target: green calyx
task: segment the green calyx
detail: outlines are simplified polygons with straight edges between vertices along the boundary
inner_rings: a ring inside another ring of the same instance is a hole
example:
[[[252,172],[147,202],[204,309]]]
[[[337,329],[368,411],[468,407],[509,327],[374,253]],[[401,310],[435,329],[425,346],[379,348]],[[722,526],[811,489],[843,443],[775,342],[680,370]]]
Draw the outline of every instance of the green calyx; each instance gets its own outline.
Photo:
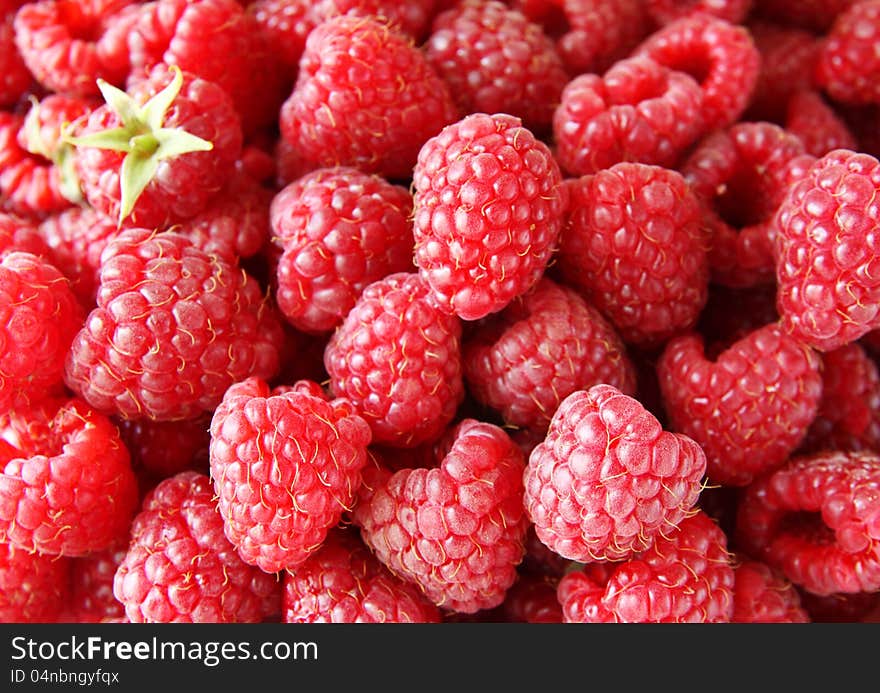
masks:
[[[25,118],[23,126],[27,151],[51,161],[59,171],[59,190],[62,195],[73,204],[79,204],[82,200],[82,193],[74,163],[73,148],[64,137],[51,148],[45,140],[41,131],[40,102],[36,97],[30,96],[31,107]],[[69,124],[65,123],[62,127],[62,135]]]
[[[78,147],[92,147],[126,153],[120,170],[120,215],[118,221],[119,226],[131,213],[139,197],[157,172],[160,162],[191,152],[212,150],[212,143],[178,128],[163,128],[166,115],[184,83],[179,67],[172,66],[174,77],[170,83],[141,106],[136,103],[129,94],[100,79],[96,82],[107,104],[116,114],[122,123],[119,127],[78,137],[66,137],[66,141]]]

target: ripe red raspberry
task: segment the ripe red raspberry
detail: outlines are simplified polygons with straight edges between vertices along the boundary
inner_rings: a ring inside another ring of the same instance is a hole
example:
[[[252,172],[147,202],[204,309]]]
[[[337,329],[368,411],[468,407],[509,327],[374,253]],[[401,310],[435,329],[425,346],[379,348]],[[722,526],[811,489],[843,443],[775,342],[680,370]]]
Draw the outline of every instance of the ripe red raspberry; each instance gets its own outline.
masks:
[[[277,576],[244,563],[223,533],[223,522],[218,512],[209,476],[195,472],[184,472],[163,481],[149,493],[131,525],[131,542],[114,578],[114,595],[124,605],[126,615],[132,623],[192,622],[196,623],[259,622],[280,611],[281,593]]]
[[[36,227],[31,221],[15,215],[0,212],[0,255],[14,251],[26,252],[39,257],[49,257],[50,251],[46,243],[38,232]]]
[[[592,0],[588,3],[581,0],[550,0],[546,2],[535,2],[531,0],[515,0],[512,5],[534,21],[541,21],[547,33],[555,40],[558,53],[563,59],[570,74],[575,75],[589,72],[602,73],[615,62],[627,56],[634,47],[649,33],[651,26],[650,20],[645,11],[642,0]]]
[[[563,617],[562,608],[557,598],[558,578],[540,574],[521,572],[516,582],[508,591],[501,608],[506,622],[523,623],[563,623]]]
[[[157,482],[186,470],[192,470],[208,472],[209,464],[210,427],[211,413],[206,413],[197,418],[180,421],[155,421],[148,419],[118,419],[116,422],[123,440],[130,453],[132,465],[136,472],[154,478]]]
[[[129,72],[128,46],[114,40],[112,34],[105,40],[104,33],[113,22],[116,15],[134,0],[39,0],[25,3],[17,12],[14,20],[15,42],[24,62],[37,81],[48,91],[81,96],[98,94],[96,80],[100,78],[118,86],[124,84]]]
[[[849,451],[868,450],[880,450],[880,371],[877,364],[860,343],[855,342],[822,354],[822,395],[817,414],[812,423],[802,446],[802,451],[839,450]]]
[[[542,133],[550,127],[554,110],[569,76],[553,42],[539,24],[529,21],[526,16],[499,1],[467,0],[436,17],[424,48],[428,60],[451,88],[452,95],[462,113],[506,113],[521,118],[525,127],[537,133]]]
[[[312,167],[348,166],[393,179],[409,179],[422,143],[458,117],[449,89],[427,60],[424,53],[405,35],[374,17],[337,16],[323,22],[309,34],[294,89],[283,104],[279,115],[281,134]]]
[[[834,150],[815,161],[801,178],[790,186],[778,209],[776,220],[776,250],[777,303],[783,327],[791,336],[821,351],[829,351],[855,340],[880,325],[880,237],[876,232],[880,211],[876,196],[880,188],[880,162],[870,155],[849,150]]]
[[[271,201],[270,220],[273,241],[282,251],[276,270],[278,306],[289,322],[299,330],[316,334],[328,333],[340,324],[366,286],[390,274],[413,270],[412,196],[406,188],[392,184],[379,176],[348,167],[320,169],[299,178],[279,191]]]
[[[77,301],[66,278],[50,262],[29,253],[16,251],[6,253],[0,260],[0,374],[0,410],[6,410],[30,403],[37,403],[63,384],[64,362],[72,341],[83,324],[85,313]]]
[[[646,12],[656,24],[663,25],[695,13],[705,13],[735,24],[743,23],[752,8],[753,0],[644,0]]]
[[[754,559],[744,558],[735,564],[735,581],[733,595],[733,614],[730,622],[737,623],[811,623],[810,616],[801,603],[800,594],[792,583],[777,569]]]
[[[859,0],[761,0],[755,3],[755,15],[783,24],[807,29],[820,34],[827,33],[836,17]]]
[[[70,282],[71,288],[81,305],[90,309],[94,306],[99,279],[100,261],[101,255],[108,242],[118,233],[117,224],[114,220],[99,213],[88,205],[77,205],[47,217],[38,224],[37,231],[48,247],[48,257]]]
[[[774,122],[780,122],[784,119],[789,99],[797,91],[813,88],[813,74],[821,46],[820,38],[810,31],[790,25],[757,19],[748,22],[747,27],[760,54],[760,71],[751,99],[743,118],[752,121],[768,120]]]
[[[778,314],[776,310],[776,284],[762,284],[746,288],[732,288],[717,284],[710,284],[709,297],[698,322],[697,331],[703,336],[709,358],[714,360],[721,351],[740,339],[747,336],[754,330],[778,321]]]
[[[725,127],[737,121],[746,109],[754,91],[760,69],[760,54],[747,28],[704,13],[696,13],[667,24],[653,33],[634,50],[634,55],[644,55],[669,68],[686,72],[698,80],[703,91],[702,114],[707,130]]]
[[[799,157],[805,154],[803,141],[774,123],[741,121],[725,129],[715,131],[700,142],[681,165],[680,171],[700,201],[703,228],[707,229],[711,282],[739,288],[774,282],[775,277],[775,261],[773,249],[774,216],[792,181],[790,166]]]
[[[134,226],[162,228],[191,217],[204,210],[232,173],[242,148],[242,133],[240,120],[228,95],[217,85],[174,67],[159,65],[145,79],[137,81],[124,92],[104,82],[99,83],[107,103],[95,109],[84,123],[72,130],[75,136],[68,139],[77,147],[75,162],[83,192],[90,205],[105,215]]]
[[[70,559],[71,593],[67,606],[68,613],[78,622],[104,622],[125,617],[125,610],[121,602],[116,599],[113,593],[113,585],[115,572],[127,553],[126,548],[117,548],[93,553],[80,558]]]
[[[171,231],[157,233],[146,229],[127,229],[116,235],[103,252],[96,305],[70,347],[65,367],[65,383],[99,410],[126,418],[148,418],[164,421],[194,418],[217,407],[229,385],[250,376],[270,378],[279,370],[280,322],[255,279],[235,265],[195,247],[187,237]]]
[[[53,555],[80,556],[110,548],[119,541],[124,541],[138,502],[137,482],[131,468],[129,454],[112,422],[78,398],[62,401],[56,408],[54,401],[33,409],[17,411],[12,417],[11,425],[17,437],[16,444],[20,451],[5,463],[0,491],[0,537],[25,549]]]
[[[850,130],[844,118],[816,90],[806,89],[796,92],[789,100],[785,120],[785,129],[800,138],[804,145],[806,152],[816,157],[820,157],[836,149],[858,150],[859,145],[855,136]]]
[[[0,17],[0,108],[13,108],[21,98],[35,87],[35,80],[23,59],[15,42],[14,20],[17,7],[24,2],[3,2]]]
[[[464,377],[469,393],[481,403],[499,412],[506,425],[534,429],[544,432],[561,401],[573,392],[600,383],[607,383],[630,395],[636,395],[636,378],[635,369],[618,334],[604,317],[573,290],[543,277],[533,290],[515,300],[494,319],[490,319],[469,335],[463,346]]]
[[[727,549],[727,537],[714,521],[700,510],[679,522],[678,527],[662,534],[648,550],[627,561],[607,564],[593,564],[567,574],[560,582],[557,593],[566,623],[722,623],[730,621],[733,613],[735,575]]]
[[[662,533],[679,524],[691,511],[699,496],[706,467],[705,455],[696,443],[684,435],[664,431],[659,421],[637,401],[609,385],[600,384],[572,394],[563,400],[553,417],[546,438],[531,452],[524,477],[526,509],[539,539],[552,550],[566,558],[582,562],[624,560],[650,547]]]
[[[475,320],[499,311],[517,296],[527,291],[540,279],[556,247],[567,203],[561,172],[549,148],[514,117],[504,114],[474,113],[449,126],[422,145],[413,175],[415,262],[441,308],[466,320]]]
[[[835,593],[828,595],[818,595],[799,588],[800,602],[808,614],[811,623],[838,623],[877,622],[878,615],[877,610],[880,605],[880,592]]]
[[[324,361],[333,394],[351,401],[370,426],[374,443],[400,447],[414,447],[421,443],[436,440],[451,422],[464,396],[460,340],[461,324],[458,318],[440,311],[432,301],[429,287],[414,273],[396,273],[368,285],[341,325],[331,336],[325,350]]]
[[[425,597],[418,587],[395,576],[371,552],[357,535],[348,530],[334,529],[329,533],[325,542],[309,559],[294,571],[284,574],[283,620],[287,623],[437,623],[442,620],[438,608]]]
[[[707,299],[709,269],[698,201],[681,174],[674,170],[645,164],[624,162],[568,183],[570,194],[567,222],[561,235],[557,269],[564,281],[581,292],[608,318],[625,342],[646,345],[656,345],[694,326]]]
[[[365,542],[382,562],[399,577],[419,586],[428,599],[443,609],[467,614],[499,606],[517,577],[516,567],[522,561],[528,521],[523,508],[523,454],[501,427],[467,417],[445,432],[443,445],[438,447],[435,466],[431,468],[405,469],[393,473],[373,466],[365,472],[361,493],[352,516]]]
[[[704,450],[707,460],[707,474],[710,481],[721,485],[746,486],[761,474],[781,466],[802,442],[817,412],[822,392],[821,359],[813,350],[788,336],[774,323],[758,328],[734,342],[711,360],[705,353],[704,339],[696,334],[684,335],[669,341],[656,365],[664,403],[672,428],[694,439]]]
[[[19,623],[48,623],[58,621],[69,598],[70,590],[69,580],[71,559],[31,552],[6,542],[0,542],[0,622],[8,624]]]
[[[561,166],[568,173],[576,176],[597,172],[623,161],[630,161],[674,167],[686,149],[703,134],[702,93],[696,81],[685,73],[667,69],[645,56],[617,61],[604,75],[584,74],[577,76],[566,85],[553,118],[553,130],[557,156]]]
[[[184,71],[221,87],[231,98],[245,133],[250,134],[273,125],[283,98],[284,78],[270,44],[253,16],[236,0],[158,0],[143,3],[127,34],[133,76],[148,74],[158,64],[177,65]]]
[[[329,401],[322,395],[300,389],[272,391],[263,380],[250,378],[230,387],[213,415],[211,423],[210,464],[212,478],[226,535],[245,562],[270,573],[294,569],[311,557],[321,545],[329,531],[352,506],[361,481],[361,472],[367,462],[366,448],[372,438],[369,426],[345,399]]]
[[[874,592],[880,590],[880,531],[877,519],[880,515],[880,456],[875,452],[852,452],[824,451],[809,455],[793,457],[781,468],[755,481],[744,490],[738,509],[736,531],[737,544],[753,556],[782,571],[789,580],[802,589],[815,594]]]
[[[835,101],[850,104],[863,104],[880,103],[880,88],[877,83],[880,76],[880,61],[876,47],[880,38],[880,2],[873,0],[863,0],[854,3],[838,15],[823,40],[814,74],[815,84]]]

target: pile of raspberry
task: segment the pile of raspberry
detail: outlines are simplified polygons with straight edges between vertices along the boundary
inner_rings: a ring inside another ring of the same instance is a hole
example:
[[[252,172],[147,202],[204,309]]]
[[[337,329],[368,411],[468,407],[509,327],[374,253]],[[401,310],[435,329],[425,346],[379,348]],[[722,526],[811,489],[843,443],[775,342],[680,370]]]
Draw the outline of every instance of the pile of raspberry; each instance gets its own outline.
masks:
[[[416,0],[92,0],[7,0],[0,10],[0,622],[527,622],[532,623],[877,622],[880,612],[880,0]]]

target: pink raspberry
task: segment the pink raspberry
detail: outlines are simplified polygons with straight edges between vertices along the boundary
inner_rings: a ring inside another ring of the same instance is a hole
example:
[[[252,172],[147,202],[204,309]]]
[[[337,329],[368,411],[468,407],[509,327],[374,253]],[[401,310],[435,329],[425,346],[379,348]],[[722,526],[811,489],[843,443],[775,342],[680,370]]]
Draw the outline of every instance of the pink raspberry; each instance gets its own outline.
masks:
[[[529,21],[525,15],[497,0],[489,1],[467,0],[436,17],[424,48],[428,60],[451,88],[452,95],[462,113],[506,113],[521,118],[525,127],[535,132],[545,132],[551,124],[554,109],[569,76],[553,42],[540,25]]]
[[[70,596],[70,569],[71,559],[32,552],[8,542],[0,542],[0,622],[8,624],[19,623],[49,623],[58,621]]]
[[[124,617],[125,609],[113,594],[113,584],[116,571],[126,554],[125,541],[122,547],[93,553],[70,561],[71,583],[71,595],[67,606],[68,610],[77,622],[103,622]]]
[[[645,55],[668,68],[689,73],[699,81],[703,92],[702,113],[707,131],[728,126],[738,120],[748,105],[756,85],[760,69],[760,54],[747,28],[704,13],[695,13],[669,23],[654,32],[634,50],[634,55]]]
[[[208,471],[209,461],[210,429],[211,413],[206,413],[197,418],[178,421],[154,421],[150,419],[128,419],[120,418],[116,420],[122,438],[131,455],[132,465],[135,471],[154,478],[156,482],[186,470]]]
[[[562,608],[557,597],[558,579],[545,575],[522,572],[515,583],[508,591],[501,608],[507,622],[522,623],[563,623],[563,617]]]
[[[283,617],[285,623],[436,623],[441,621],[440,610],[429,601],[416,585],[398,578],[382,564],[357,535],[348,530],[334,529],[328,535],[323,545],[293,572],[284,574]]]
[[[310,558],[321,545],[329,531],[351,507],[361,483],[361,471],[367,463],[366,449],[372,437],[369,427],[346,400],[328,401],[324,396],[300,389],[272,391],[264,380],[250,378],[230,386],[214,413],[211,423],[210,466],[225,533],[245,562],[270,573],[294,569]]]
[[[758,476],[782,465],[802,442],[817,412],[822,392],[821,360],[817,353],[784,333],[776,323],[759,328],[742,337],[711,359],[706,356],[703,339],[695,334],[679,336],[668,342],[656,366],[664,403],[672,427],[698,442],[706,454],[709,481],[723,485],[746,486]]]
[[[67,279],[49,262],[30,253],[14,251],[0,257],[0,367],[0,411],[31,403],[36,404],[63,385],[64,362],[74,337],[83,325],[85,314],[73,293]]]
[[[324,363],[330,378],[329,386],[334,395],[351,401],[370,426],[374,443],[396,447],[411,447],[437,439],[451,422],[464,396],[461,354],[461,324],[457,317],[443,312],[433,303],[429,289],[416,273],[395,273],[368,285],[342,323],[329,339],[324,354]]]
[[[880,88],[877,83],[880,76],[880,59],[877,55],[876,45],[880,39],[880,2],[873,0],[863,0],[854,3],[836,17],[823,41],[814,75],[815,83],[835,101],[850,104],[863,104],[880,103]]]
[[[811,622],[810,616],[802,605],[800,595],[794,585],[777,569],[754,559],[744,558],[735,564],[735,580],[733,594],[733,614],[730,622],[737,623],[806,623]]]
[[[499,412],[506,425],[545,431],[560,402],[572,392],[600,383],[607,383],[630,395],[635,395],[636,387],[635,369],[618,334],[602,314],[574,291],[543,277],[533,290],[515,300],[494,319],[490,319],[469,335],[463,347],[464,375],[468,390],[477,400]]]
[[[733,619],[735,575],[728,553],[726,535],[706,513],[699,511],[682,520],[677,527],[657,538],[651,548],[626,561],[607,564],[591,564],[567,574],[559,583],[558,596],[566,623],[725,623]]]
[[[877,198],[880,187],[880,162],[870,155],[849,150],[834,150],[814,162],[800,179],[789,186],[777,212],[775,252],[776,261],[777,303],[783,329],[793,337],[821,351],[829,351],[856,340],[880,324],[880,237],[876,232],[880,211]]]
[[[650,547],[663,533],[679,524],[690,513],[700,494],[707,461],[702,449],[687,436],[663,430],[661,423],[634,398],[609,385],[600,384],[571,394],[563,400],[553,417],[546,437],[531,453],[524,476],[526,510],[540,541],[565,558],[582,562],[625,560]]]
[[[288,184],[275,195],[271,203],[270,220],[273,242],[282,252],[275,271],[277,285],[276,298],[281,312],[294,327],[308,333],[327,334],[340,324],[366,286],[391,274],[413,270],[412,196],[407,189],[389,182],[375,174],[368,174],[347,166],[316,170]]]
[[[16,215],[0,212],[0,255],[10,252],[17,251],[26,252],[38,257],[50,257],[50,251],[46,243],[38,232],[33,221]]]
[[[820,596],[841,593],[877,592],[880,587],[880,532],[877,519],[880,515],[880,458],[875,451],[855,452],[822,451],[809,455],[793,457],[782,467],[750,484],[742,494],[737,515],[736,535],[738,545],[753,556],[782,571],[789,580],[802,589]]]
[[[705,131],[702,113],[702,91],[694,79],[683,72],[667,69],[646,56],[628,58],[618,61],[602,75],[589,73],[577,76],[566,85],[553,118],[553,131],[557,157],[563,169],[571,175],[585,175],[608,168],[619,162],[630,161],[674,167],[688,147],[696,141]]]
[[[67,354],[64,377],[68,386],[101,411],[127,418],[148,418],[159,421],[189,419],[216,408],[229,385],[250,376],[268,378],[278,373],[281,332],[279,320],[255,279],[234,264],[194,246],[191,240],[173,231],[158,232],[138,228],[123,230],[108,244],[102,256],[96,307],[91,311]]]
[[[656,345],[694,326],[707,299],[709,268],[698,200],[682,175],[674,170],[645,164],[624,162],[582,178],[569,181],[570,198],[567,222],[561,235],[558,269],[563,280],[586,296],[610,321],[626,343]]]
[[[36,85],[36,81],[25,63],[15,42],[14,20],[17,7],[24,3],[15,1],[3,3],[3,11],[0,15],[0,108],[13,108],[25,94],[33,90]]]
[[[859,145],[855,136],[850,130],[844,118],[816,90],[806,89],[794,93],[789,100],[785,120],[785,129],[800,138],[806,151],[813,156],[820,157],[836,149],[858,150]]]
[[[679,168],[700,202],[702,225],[707,231],[708,252],[711,280],[715,283],[741,288],[775,281],[775,259],[773,245],[775,233],[774,216],[794,177],[790,168],[805,152],[803,141],[774,123],[741,121],[727,128],[718,130],[701,140]]]
[[[374,17],[337,16],[320,23],[308,36],[294,89],[285,101],[279,115],[281,134],[313,168],[343,165],[395,179],[409,179],[422,143],[458,117],[449,89],[429,63],[424,53],[403,33]]]
[[[517,577],[516,567],[522,561],[528,521],[523,508],[523,455],[504,430],[492,424],[466,418],[447,431],[433,468],[402,469],[394,473],[377,467],[368,469],[352,517],[366,543],[384,565],[399,577],[419,586],[427,598],[442,609],[469,614],[499,606]]]
[[[735,24],[741,23],[745,20],[752,8],[753,0],[644,0],[647,13],[657,25],[663,25],[695,13],[705,13]]]
[[[500,310],[539,281],[555,250],[567,203],[561,170],[546,144],[521,125],[521,120],[510,115],[475,113],[447,127],[421,147],[413,174],[415,263],[441,309],[467,320],[477,320]]]
[[[12,417],[11,425],[17,439],[18,452],[5,462],[0,489],[0,538],[26,550],[61,556],[83,556],[95,551],[102,551],[125,539],[138,502],[137,483],[131,467],[129,454],[111,420],[76,398],[57,403],[48,401],[38,408],[18,411]]]
[[[125,606],[125,614],[132,623],[154,623],[187,622],[194,623],[259,622],[281,611],[281,591],[277,576],[244,563],[223,533],[223,521],[218,512],[209,476],[195,472],[183,472],[163,481],[149,493],[131,525],[131,543],[114,576],[114,596]]]

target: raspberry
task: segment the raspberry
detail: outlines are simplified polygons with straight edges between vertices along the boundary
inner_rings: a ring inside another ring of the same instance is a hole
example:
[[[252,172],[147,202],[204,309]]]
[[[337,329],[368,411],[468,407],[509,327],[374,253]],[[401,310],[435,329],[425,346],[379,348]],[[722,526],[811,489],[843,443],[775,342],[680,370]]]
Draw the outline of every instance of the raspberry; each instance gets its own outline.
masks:
[[[568,173],[575,176],[597,172],[620,162],[629,161],[673,167],[686,149],[703,134],[702,92],[695,80],[685,73],[668,69],[643,56],[618,61],[603,74],[582,74],[571,80],[563,90],[560,103],[554,113],[553,130],[557,156],[561,166]]]
[[[71,290],[68,281],[55,267],[41,258],[25,252],[13,251],[0,257],[0,378],[0,411],[29,403],[37,403],[62,385],[64,361],[72,341],[83,323],[84,313]]]
[[[838,450],[852,451],[863,450],[880,450],[880,369],[861,344],[855,342],[822,354],[822,396],[817,414],[812,423],[802,447],[802,451]]]
[[[210,479],[206,475],[195,472],[183,472],[161,482],[148,495],[131,525],[131,543],[114,576],[114,595],[124,605],[126,615],[132,623],[192,622],[196,623],[259,622],[280,611],[281,596],[277,576],[245,564],[223,534],[223,522],[217,511]]]
[[[562,609],[557,598],[558,579],[544,575],[525,573],[521,573],[516,582],[508,591],[501,607],[507,622],[522,623],[563,623]]]
[[[707,299],[709,270],[698,201],[681,174],[674,170],[645,164],[625,162],[569,182],[570,198],[567,222],[562,231],[558,259],[558,271],[565,282],[579,290],[608,318],[626,343],[656,345],[694,326]]]
[[[50,252],[45,241],[41,237],[32,222],[21,217],[0,212],[0,255],[14,251],[19,251],[29,253],[33,255],[47,257]]]
[[[776,216],[776,250],[777,303],[783,328],[792,336],[821,351],[829,351],[853,341],[880,325],[880,263],[877,259],[880,239],[875,231],[880,213],[876,199],[880,181],[880,161],[869,155],[849,150],[834,150],[814,162],[800,179],[788,188]]]
[[[737,543],[755,557],[780,570],[796,586],[820,596],[841,593],[876,592],[880,587],[880,534],[877,519],[880,514],[880,458],[876,452],[850,452],[826,451],[791,458],[783,467],[755,481],[745,489],[737,514]]]
[[[506,113],[521,118],[525,127],[535,132],[544,132],[551,124],[553,112],[569,76],[552,40],[546,35],[540,25],[529,21],[521,12],[508,8],[503,2],[468,0],[437,16],[424,48],[428,61],[450,86],[453,97],[462,113]]]
[[[804,28],[822,34],[829,30],[836,17],[858,0],[761,0],[755,3],[755,11],[757,15],[780,23]]]
[[[476,320],[498,311],[534,285],[542,275],[554,251],[563,222],[566,200],[561,171],[548,147],[514,117],[504,114],[474,113],[449,126],[422,145],[413,175],[415,263],[441,308],[466,320]]]
[[[48,404],[40,408],[16,412],[11,423],[18,436],[20,453],[5,463],[0,490],[0,538],[27,550],[62,556],[82,556],[109,548],[125,538],[138,501],[137,483],[131,468],[129,454],[111,421],[79,399],[73,398],[62,402],[57,408]]]
[[[16,623],[42,623],[57,622],[70,595],[70,559],[31,552],[6,542],[0,542],[0,622],[9,624]]]
[[[0,105],[3,109],[14,107],[19,100],[35,87],[35,80],[23,59],[15,42],[14,18],[16,5],[21,3],[4,3],[13,6],[0,12]]]
[[[863,0],[854,3],[838,15],[823,41],[814,75],[815,84],[835,101],[854,105],[880,103],[880,88],[877,81],[880,76],[880,59],[877,55],[876,45],[880,37],[880,3],[874,0]]]
[[[428,601],[416,586],[393,575],[367,548],[358,536],[347,530],[333,529],[320,548],[293,572],[284,575],[283,618],[285,623],[436,623],[441,621],[440,612],[434,604]]]
[[[320,24],[308,36],[294,89],[285,101],[279,115],[281,134],[312,167],[348,166],[394,179],[409,179],[422,143],[458,117],[449,89],[421,52],[406,35],[375,18],[338,15]]]
[[[734,24],[743,23],[752,8],[753,0],[644,0],[645,8],[648,14],[657,25],[664,25],[695,13],[705,13]]]
[[[747,336],[754,330],[778,321],[778,314],[776,310],[776,288],[774,284],[762,284],[746,288],[732,288],[717,284],[711,284],[708,299],[697,325],[697,332],[704,337],[707,355],[714,360],[721,351],[740,339]]]
[[[782,465],[803,440],[817,412],[822,392],[821,360],[817,353],[787,335],[775,323],[758,328],[736,341],[711,360],[706,356],[703,339],[697,334],[679,336],[668,342],[656,366],[663,399],[672,427],[697,441],[706,453],[708,480],[722,485],[747,486],[757,476]]]
[[[361,482],[361,471],[367,462],[366,448],[371,438],[370,428],[345,400],[328,401],[325,397],[301,390],[273,392],[263,380],[252,378],[230,386],[211,420],[210,464],[212,477],[226,534],[244,561],[269,573],[294,569],[310,558],[323,542],[329,529],[339,523],[344,512],[350,509]]]
[[[25,3],[15,14],[14,25],[15,43],[27,67],[41,85],[49,91],[82,96],[98,94],[96,80],[100,78],[118,86],[124,84],[129,72],[128,52],[126,46],[103,36],[105,31],[114,21],[114,16],[133,0],[91,0],[87,2],[67,0],[39,0]]]
[[[133,469],[161,480],[187,470],[208,471],[211,414],[207,413],[193,419],[169,422],[146,419],[118,419],[116,422],[123,440],[130,453]]]
[[[650,549],[629,560],[617,563],[588,565],[563,577],[558,588],[558,596],[566,623],[728,623],[733,616],[735,575],[727,550],[727,536],[705,513],[698,511],[685,519],[666,535],[659,536]]]
[[[635,370],[617,333],[602,315],[575,292],[543,277],[533,290],[513,302],[493,320],[483,325],[465,341],[463,348],[464,376],[469,392],[480,402],[500,412],[505,424],[545,431],[561,400],[573,392],[600,383],[607,383],[632,396],[636,389]]]
[[[716,131],[702,140],[681,165],[680,171],[701,202],[702,226],[708,229],[708,251],[711,279],[714,283],[741,288],[775,281],[775,260],[773,250],[773,217],[791,183],[792,175],[789,166],[799,157],[805,154],[804,145],[798,137],[772,123],[741,121],[721,131]]]
[[[794,94],[789,100],[785,123],[785,129],[801,139],[807,152],[816,157],[820,157],[836,149],[845,149],[856,150],[859,146],[855,136],[850,130],[844,119],[825,100],[820,93],[813,90],[803,90]]]
[[[271,201],[270,220],[274,243],[283,251],[276,270],[278,306],[289,322],[299,330],[316,334],[328,333],[340,324],[366,286],[390,274],[412,270],[413,237],[411,217],[413,196],[405,188],[390,183],[379,176],[348,167],[318,169],[299,178],[279,191]]]
[[[81,304],[90,310],[94,305],[99,279],[100,261],[101,255],[107,244],[117,233],[117,226],[114,220],[97,212],[92,207],[76,205],[48,217],[39,223],[37,230],[49,249],[47,254],[51,261],[65,276],[70,282],[71,289]]]
[[[806,623],[811,622],[810,616],[801,603],[800,594],[791,582],[778,570],[760,561],[746,558],[736,564],[733,598],[733,614],[730,622],[737,623]]]
[[[125,613],[124,607],[113,595],[113,585],[115,573],[126,554],[126,548],[117,548],[94,553],[70,561],[71,583],[71,595],[67,607],[77,622],[105,622],[109,620],[123,618]]]
[[[878,605],[880,607],[880,592],[837,593],[822,596],[800,589],[799,592],[801,604],[808,614],[811,623],[835,623],[876,622]]]
[[[145,75],[162,63],[179,66],[182,70],[221,87],[231,98],[245,133],[250,134],[274,123],[283,97],[283,75],[277,68],[277,60],[255,19],[235,0],[157,0],[142,3],[138,14],[128,32],[127,43],[130,54],[133,76]]]
[[[664,431],[659,421],[637,401],[610,385],[600,384],[571,394],[563,400],[553,417],[546,437],[531,453],[524,477],[526,510],[539,539],[552,550],[566,558],[582,562],[624,560],[650,547],[661,533],[677,525],[690,513],[698,498],[706,465],[705,454],[694,441],[683,435]]]
[[[69,140],[77,147],[75,163],[84,194],[90,205],[103,214],[134,226],[162,228],[191,217],[204,210],[232,173],[243,146],[240,120],[228,95],[217,85],[174,67],[159,65],[145,79],[135,82],[126,93],[101,81],[101,89],[108,103],[94,110]]]
[[[446,453],[439,453],[434,468],[402,469],[394,473],[375,467],[365,471],[363,487],[352,516],[364,540],[381,562],[401,578],[419,586],[428,599],[443,609],[468,614],[500,605],[517,576],[516,567],[522,561],[528,521],[523,509],[523,455],[504,430],[492,424],[465,418],[444,433]]]
[[[370,426],[374,443],[400,447],[414,447],[421,443],[435,440],[451,422],[464,396],[460,340],[461,324],[457,317],[441,312],[431,300],[429,287],[414,273],[395,273],[368,285],[342,323],[330,338],[324,353],[324,361],[333,394],[351,401]]]
[[[99,410],[126,418],[148,418],[165,421],[195,418],[217,407],[229,385],[250,376],[270,378],[279,370],[278,352],[281,336],[279,320],[254,278],[220,257],[208,254],[174,231],[158,232],[138,228],[121,231],[104,249],[96,305],[74,339],[65,364],[65,383]]]
[[[702,115],[707,130],[722,128],[735,123],[746,109],[754,91],[760,70],[760,54],[747,28],[742,25],[734,24],[706,13],[695,13],[665,25],[653,33],[634,50],[634,55],[645,55],[664,66],[691,74],[699,81],[703,92]]]
[[[790,97],[798,91],[814,88],[812,77],[821,47],[820,39],[810,31],[787,24],[780,24],[764,20],[751,20],[747,27],[760,54],[760,71],[750,102],[744,115],[744,119],[755,121],[767,120],[780,123],[784,118]]]

